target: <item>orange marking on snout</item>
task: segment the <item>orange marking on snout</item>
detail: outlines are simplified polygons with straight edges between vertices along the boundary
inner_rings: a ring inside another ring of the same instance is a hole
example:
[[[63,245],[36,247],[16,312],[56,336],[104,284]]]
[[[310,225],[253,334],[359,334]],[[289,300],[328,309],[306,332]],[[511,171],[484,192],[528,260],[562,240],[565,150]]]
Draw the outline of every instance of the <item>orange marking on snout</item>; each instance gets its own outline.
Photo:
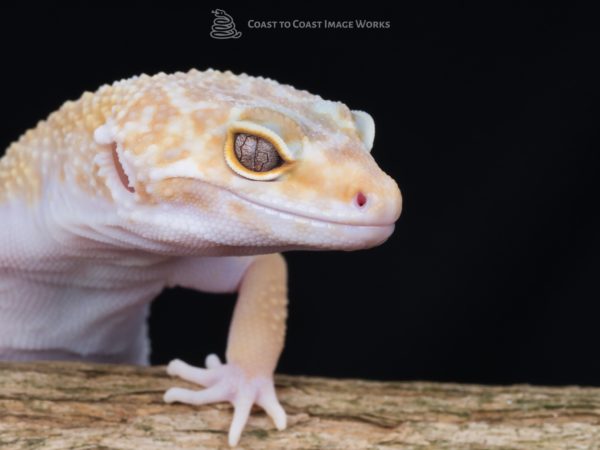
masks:
[[[323,168],[325,167],[316,167],[306,161],[301,161],[289,174],[281,184],[280,188],[287,197],[294,198],[305,198],[305,199],[326,197],[333,200],[337,200],[341,202],[351,203],[354,199],[358,189],[368,193],[374,189],[373,182],[364,174],[352,168],[338,163],[337,167]]]

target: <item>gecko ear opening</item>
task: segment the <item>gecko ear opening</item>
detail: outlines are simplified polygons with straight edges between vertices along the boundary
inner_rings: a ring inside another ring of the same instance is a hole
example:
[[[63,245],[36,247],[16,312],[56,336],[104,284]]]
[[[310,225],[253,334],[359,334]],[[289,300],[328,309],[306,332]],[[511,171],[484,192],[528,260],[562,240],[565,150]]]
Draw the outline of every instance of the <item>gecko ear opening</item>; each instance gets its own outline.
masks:
[[[111,156],[102,157],[99,154],[100,159],[105,161],[105,166],[109,166],[109,158],[112,159],[113,166],[120,181],[124,188],[129,192],[134,193],[135,189],[132,182],[124,165],[122,159],[122,151],[116,141],[113,133],[108,123],[98,127],[94,132],[93,136],[96,143],[103,146],[110,146],[111,152]]]
[[[136,189],[130,185],[130,181],[120,160],[119,155],[117,149],[117,144],[112,142],[112,156],[115,167],[120,180],[123,185],[128,191],[134,193]]]
[[[363,142],[367,151],[370,152],[373,146],[374,139],[375,135],[375,124],[373,119],[371,115],[363,111],[353,110],[352,113],[358,134]]]

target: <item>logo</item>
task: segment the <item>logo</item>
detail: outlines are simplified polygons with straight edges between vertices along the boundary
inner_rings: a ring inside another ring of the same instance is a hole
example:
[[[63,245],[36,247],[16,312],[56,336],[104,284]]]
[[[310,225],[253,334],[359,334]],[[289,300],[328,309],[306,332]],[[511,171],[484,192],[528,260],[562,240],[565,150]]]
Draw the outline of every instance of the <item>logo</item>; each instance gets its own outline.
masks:
[[[215,16],[211,29],[210,36],[215,39],[236,39],[241,37],[242,33],[236,30],[235,24],[231,16],[221,9],[217,9],[212,11],[211,11]]]

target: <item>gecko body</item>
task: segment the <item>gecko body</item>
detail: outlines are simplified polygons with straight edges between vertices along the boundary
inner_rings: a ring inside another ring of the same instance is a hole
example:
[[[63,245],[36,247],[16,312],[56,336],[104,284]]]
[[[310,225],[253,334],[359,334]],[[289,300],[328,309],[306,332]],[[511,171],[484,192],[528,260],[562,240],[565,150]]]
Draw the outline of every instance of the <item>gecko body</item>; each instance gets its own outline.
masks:
[[[231,324],[225,362],[210,354],[204,368],[196,368],[174,359],[167,372],[207,387],[199,392],[172,387],[165,395],[165,400],[199,404],[230,400],[235,408],[228,443],[236,445],[254,402],[263,407],[281,430],[287,419],[276,397],[272,376],[284,342],[287,297],[285,261],[279,252],[297,249],[331,249],[352,250],[376,246],[388,238],[401,211],[401,197],[396,183],[379,168],[370,154],[375,126],[368,114],[264,78],[209,70],[202,72],[194,70],[187,73],[144,75],[107,85],[63,106],[11,145],[0,161],[0,320],[0,359],[70,359],[147,364],[149,355],[146,324],[149,303],[166,287],[179,286],[209,292],[238,292],[238,299]]]

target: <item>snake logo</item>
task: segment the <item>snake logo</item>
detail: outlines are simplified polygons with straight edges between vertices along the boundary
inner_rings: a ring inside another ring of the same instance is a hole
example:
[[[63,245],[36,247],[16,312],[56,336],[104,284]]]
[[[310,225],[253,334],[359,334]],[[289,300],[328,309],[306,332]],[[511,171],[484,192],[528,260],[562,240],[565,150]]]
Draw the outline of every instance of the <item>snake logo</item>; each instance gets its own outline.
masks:
[[[235,24],[231,16],[221,9],[217,9],[212,11],[211,11],[215,16],[211,29],[210,36],[215,39],[236,39],[241,37],[242,33],[236,30]]]

